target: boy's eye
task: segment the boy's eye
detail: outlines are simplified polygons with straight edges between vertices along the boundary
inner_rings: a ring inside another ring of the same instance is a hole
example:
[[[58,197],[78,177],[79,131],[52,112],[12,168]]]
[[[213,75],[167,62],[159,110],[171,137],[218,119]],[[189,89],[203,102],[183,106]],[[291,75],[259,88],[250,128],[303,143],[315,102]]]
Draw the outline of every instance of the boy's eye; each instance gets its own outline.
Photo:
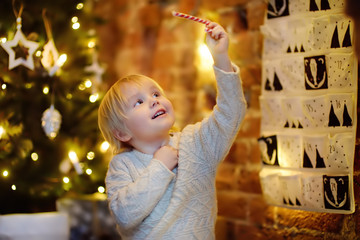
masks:
[[[135,106],[137,106],[143,103],[143,102],[140,98],[139,101],[138,99],[134,105]]]
[[[153,92],[153,97],[159,97],[161,95],[157,92],[155,92],[154,94]]]

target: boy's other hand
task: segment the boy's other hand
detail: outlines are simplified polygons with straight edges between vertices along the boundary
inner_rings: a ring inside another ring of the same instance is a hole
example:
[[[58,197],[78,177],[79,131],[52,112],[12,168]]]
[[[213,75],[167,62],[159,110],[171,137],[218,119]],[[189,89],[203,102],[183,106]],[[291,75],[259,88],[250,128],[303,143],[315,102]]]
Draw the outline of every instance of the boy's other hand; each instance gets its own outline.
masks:
[[[170,170],[172,170],[177,166],[178,162],[178,149],[176,149],[168,145],[167,145],[160,147],[154,154],[154,158],[155,158],[160,161]]]

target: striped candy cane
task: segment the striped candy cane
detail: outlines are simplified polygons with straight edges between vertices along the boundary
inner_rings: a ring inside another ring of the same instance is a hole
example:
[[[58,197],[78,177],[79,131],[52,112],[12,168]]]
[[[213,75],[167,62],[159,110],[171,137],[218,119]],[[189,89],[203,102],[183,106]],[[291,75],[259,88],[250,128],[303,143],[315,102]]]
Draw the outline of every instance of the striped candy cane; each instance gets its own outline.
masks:
[[[207,25],[211,22],[210,21],[202,19],[197,17],[182,13],[174,11],[172,12],[173,16],[183,18],[194,21]],[[205,28],[206,33],[207,32],[211,32],[211,29]]]

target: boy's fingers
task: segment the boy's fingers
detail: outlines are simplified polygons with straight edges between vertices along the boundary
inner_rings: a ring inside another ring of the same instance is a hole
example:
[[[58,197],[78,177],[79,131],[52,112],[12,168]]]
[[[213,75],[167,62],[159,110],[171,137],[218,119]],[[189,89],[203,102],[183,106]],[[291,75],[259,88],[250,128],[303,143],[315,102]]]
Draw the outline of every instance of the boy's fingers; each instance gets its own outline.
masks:
[[[213,22],[209,22],[206,26],[206,27],[211,29],[215,27],[217,24],[218,23]]]
[[[215,39],[218,40],[219,38],[220,33],[221,35],[221,30],[220,32],[219,28],[216,27],[213,29],[212,30],[211,36]]]

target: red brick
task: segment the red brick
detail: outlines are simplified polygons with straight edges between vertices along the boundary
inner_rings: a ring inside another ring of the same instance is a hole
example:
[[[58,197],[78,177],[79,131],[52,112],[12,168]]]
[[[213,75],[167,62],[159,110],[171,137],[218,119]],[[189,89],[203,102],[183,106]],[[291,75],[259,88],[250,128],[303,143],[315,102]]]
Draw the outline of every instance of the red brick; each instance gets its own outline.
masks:
[[[218,217],[215,230],[217,240],[241,240],[245,239],[252,240],[309,240],[319,240],[324,239],[324,233],[318,232],[315,233],[310,231],[304,233],[292,228],[287,229],[283,229],[276,227],[272,225],[268,225],[264,226],[256,224],[250,224],[246,222],[240,222],[235,220],[231,218]],[[326,239],[336,240],[334,238],[328,237]]]
[[[234,34],[247,30],[247,26],[246,21],[242,21],[242,16],[240,16],[240,11],[245,11],[245,8],[242,10],[238,8],[227,8],[226,10],[222,11],[220,11],[219,18],[219,24],[225,28],[229,33],[236,33]]]
[[[186,68],[190,67],[188,66],[195,67],[193,64],[189,64],[189,63],[193,63],[195,58],[195,52],[194,50],[195,46],[193,45],[184,45],[186,46],[182,46],[181,51],[179,51],[180,57],[179,62],[179,66],[181,69]],[[194,87],[195,76],[194,74],[194,78],[192,80],[192,86]]]
[[[208,10],[215,10],[220,8],[224,6],[224,2],[220,1],[207,0],[203,0],[202,2],[201,0],[201,9]]]
[[[248,203],[248,199],[242,194],[235,191],[228,191],[224,190],[226,191],[218,191],[217,193],[218,209],[218,215],[220,216],[231,217],[239,219],[246,219],[247,215]]]
[[[262,1],[252,1],[247,4],[247,14],[248,26],[249,30],[257,30],[261,27],[260,26],[264,24],[264,18],[267,7],[267,6],[266,2]]]
[[[254,82],[256,86],[261,87],[261,76],[262,72],[261,65],[260,63],[254,63],[246,65],[247,69],[249,70],[252,75],[254,79]],[[254,87],[254,85],[251,86]]]
[[[138,17],[142,25],[148,28],[158,28],[161,23],[161,9],[159,5],[159,4],[154,3],[150,3],[141,7],[138,12]]]
[[[169,92],[170,90],[175,77],[173,73],[172,72],[168,70],[163,69],[161,70],[152,71],[154,72],[151,75],[152,78],[158,82],[160,86],[164,89],[165,92]]]
[[[227,220],[226,219],[226,218],[220,216],[218,217],[217,217],[215,229],[215,235],[217,240],[225,240],[229,239],[227,235],[230,230],[228,229],[232,227],[231,226]]]
[[[177,50],[173,47],[164,47],[160,48],[155,51],[153,67],[156,69],[164,69],[169,68],[175,66],[178,62],[177,54]]]
[[[174,29],[169,27],[169,24],[170,20],[164,20],[159,29],[158,33],[157,42],[158,46],[161,46],[165,44],[174,44],[179,42],[179,40],[176,36],[176,31],[174,31]]]
[[[249,225],[245,222],[241,221],[241,222],[234,220],[236,219],[222,217],[218,217],[216,224],[215,232],[216,236],[216,240],[263,240],[269,239],[274,240],[280,240],[285,239],[284,237],[286,233],[284,231],[277,229],[266,229],[259,225],[255,226],[256,225]]]
[[[274,211],[274,207],[267,204],[263,198],[262,195],[258,195],[250,199],[249,206],[249,220],[252,224],[259,225],[263,224],[272,225],[275,223],[274,216],[275,216]]]
[[[258,84],[256,77],[252,72],[250,68],[247,66],[243,66],[245,67],[241,67],[240,76],[241,76],[242,84],[243,88],[246,89],[250,89],[252,85]]]
[[[246,114],[240,129],[238,137],[251,137],[258,138],[260,135],[260,131],[261,115],[259,111],[249,109]]]
[[[193,122],[193,116],[194,108],[195,96],[191,94],[185,94],[187,95],[181,94],[183,95],[175,95],[176,99],[177,100],[173,101],[173,106],[176,113],[176,124],[177,122],[179,128],[181,129],[186,125]]]
[[[129,49],[130,48],[137,48],[142,46],[143,42],[143,40],[142,35],[140,31],[134,31],[132,32],[124,33],[123,46],[123,48]]]
[[[360,194],[356,194],[356,193],[360,193],[360,173],[354,173],[354,182],[353,187],[354,185],[354,190],[355,204],[360,205]]]
[[[252,139],[251,144],[250,161],[252,163],[257,164],[261,164],[261,154],[259,146],[257,139]]]
[[[282,238],[278,238],[280,233],[279,231],[273,235],[271,235],[271,238],[266,238],[269,236],[264,234],[263,234],[262,230],[260,226],[250,226],[243,224],[238,223],[238,224],[235,225],[234,236],[235,237],[231,239],[239,240],[246,239],[256,240],[271,239],[275,240],[279,239],[283,239]]]
[[[259,174],[259,172],[254,170],[255,171],[253,171],[242,169],[237,177],[237,188],[239,191],[251,193],[256,193],[260,194],[262,193],[261,188]]]
[[[356,206],[355,213],[352,215],[354,215],[355,225],[355,231],[356,233],[360,233],[360,204],[357,204]],[[360,191],[357,191],[358,194]]]
[[[224,7],[233,7],[244,6],[249,2],[254,1],[252,0],[222,0],[224,1],[219,1],[224,3]]]
[[[323,240],[324,238],[324,234],[322,233],[316,233],[316,236],[313,236],[315,235],[309,232],[308,234],[297,233],[296,235],[292,237],[292,240]],[[325,238],[329,240],[333,238]]]
[[[231,59],[235,59],[240,61],[243,62],[254,62],[254,56],[256,59],[256,57],[261,55],[262,54],[258,52],[258,40],[259,34],[255,33],[257,32],[244,31],[237,34],[232,34],[230,39],[229,54],[231,58]]]
[[[251,146],[249,140],[245,138],[240,138],[236,140],[235,141],[230,150],[228,156],[227,154],[226,161],[228,162],[240,164],[244,165],[245,164],[249,161]]]
[[[251,86],[251,91],[250,102],[249,100],[248,104],[251,109],[257,110],[260,110],[260,104],[259,97],[261,94],[261,86],[259,85],[255,85]]]
[[[196,98],[195,93],[195,91],[197,91],[196,87],[194,83],[196,80],[196,70],[194,66],[189,66],[181,68],[180,68],[176,77],[173,83],[172,82],[173,87],[172,89],[177,93],[181,93],[182,90],[185,94],[193,92],[194,93],[194,97]],[[193,104],[195,108],[195,101],[192,100],[192,104]],[[190,115],[194,113],[190,112]]]
[[[177,11],[179,11],[185,13],[189,13],[194,9],[196,8],[196,1],[190,0],[180,0],[179,2]]]
[[[354,167],[354,171],[357,172],[355,171],[360,171],[360,145],[358,144],[356,145],[355,146],[355,152]],[[356,129],[360,129],[359,127]],[[360,118],[359,116],[358,119]],[[359,141],[358,139],[357,141]]]
[[[314,212],[310,212],[298,210],[294,210],[283,208],[278,208],[277,214],[277,218],[279,226],[288,227],[295,227],[301,229],[309,229],[321,231],[325,232],[338,233],[342,230],[344,215],[340,214],[320,213]]]
[[[231,189],[235,189],[237,184],[236,181],[233,180],[236,179],[236,165],[234,164],[224,162],[219,165],[219,166],[216,177],[216,186],[218,190]]]

